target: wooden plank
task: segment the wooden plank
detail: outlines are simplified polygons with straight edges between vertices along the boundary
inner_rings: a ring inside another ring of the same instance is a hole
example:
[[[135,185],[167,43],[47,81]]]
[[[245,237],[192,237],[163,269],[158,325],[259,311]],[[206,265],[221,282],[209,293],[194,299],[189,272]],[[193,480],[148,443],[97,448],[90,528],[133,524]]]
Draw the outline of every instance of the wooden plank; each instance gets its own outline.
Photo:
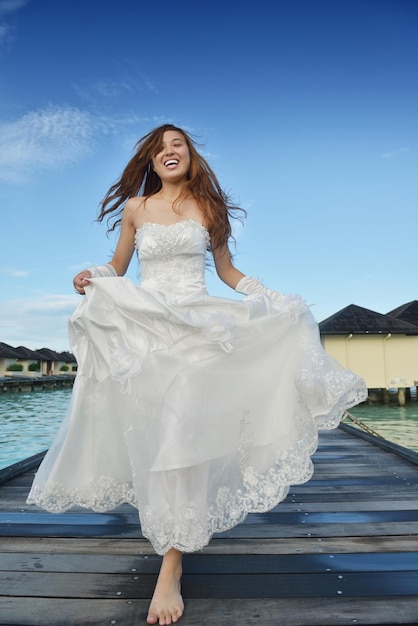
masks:
[[[185,556],[184,592],[186,597],[186,614],[181,621],[182,625],[232,626],[246,624],[293,626],[337,626],[341,624],[416,624],[418,613],[418,498],[417,493],[418,471],[410,462],[343,431],[332,431],[320,435],[320,444],[314,456],[315,475],[308,483],[292,487],[287,499],[269,513],[248,516],[245,523],[215,538],[201,553]],[[11,594],[0,599],[0,623],[50,626],[115,623],[130,626],[144,621],[160,560],[153,553],[151,545],[140,536],[136,510],[126,504],[107,514],[97,514],[81,508],[57,517],[24,503],[33,478],[33,471],[6,482],[1,491],[3,536],[0,540],[0,560],[2,567],[0,590]],[[3,614],[5,605],[10,611]]]
[[[309,511],[305,509],[301,512],[297,509],[292,511],[277,509],[263,513],[249,513],[243,522],[244,525],[267,524],[287,525],[292,524],[331,524],[342,523],[361,524],[365,522],[383,523],[388,522],[418,522],[418,508],[384,509],[380,507],[360,510],[325,510]],[[104,527],[104,534],[108,534],[105,528],[113,528],[122,527],[129,531],[139,526],[139,521],[136,515],[90,513],[83,515],[81,519],[79,514],[65,513],[56,515],[47,513],[40,514],[0,512],[0,529],[6,529],[11,525],[17,530],[19,526],[41,526],[47,528],[61,526],[67,527],[78,526],[80,522],[85,526]]]
[[[318,573],[287,573],[249,575],[245,574],[226,574],[182,575],[182,586],[185,597],[192,598],[313,598],[317,597],[332,598],[342,594],[346,597],[416,596],[418,587],[418,571],[397,571],[368,573],[345,572],[338,574],[334,572]],[[151,598],[156,583],[156,575],[132,573],[128,575],[100,573],[61,573],[58,577],[55,572],[6,572],[0,572],[0,589],[3,596],[79,598],[111,598],[118,597],[122,599]]]
[[[415,487],[407,486],[404,483],[400,488],[394,491],[388,492],[387,488],[377,488],[373,489],[373,494],[367,493],[363,489],[353,488],[349,489],[345,488],[339,489],[317,488],[316,490],[299,488],[297,490],[293,487],[291,495],[283,503],[287,502],[292,503],[298,502],[303,503],[334,503],[337,505],[341,502],[351,502],[358,503],[362,502],[377,503],[383,500],[390,502],[403,501],[411,502],[415,505],[416,501],[417,491]]]
[[[204,549],[203,553],[252,554],[314,554],[326,552],[343,554],[356,551],[365,553],[402,551],[407,552],[416,550],[418,543],[416,536],[407,535],[405,536],[392,536],[352,537],[346,536],[338,537],[277,538],[265,540],[259,538],[249,539],[215,539]]]
[[[35,468],[37,468],[44,457],[47,451],[43,451],[24,460],[20,461],[5,468],[0,469],[0,484],[5,483],[18,476]]]
[[[373,485],[368,488],[361,484],[343,485],[322,484],[303,486],[292,486],[292,498],[298,498],[304,494],[307,498],[311,497],[316,500],[320,497],[329,497],[331,502],[334,497],[337,501],[343,500],[351,495],[358,494],[359,499],[367,497],[372,501],[380,499],[384,497],[394,500],[398,496],[403,499],[408,499],[408,497],[415,498],[417,493],[416,485],[412,483],[407,483],[398,481],[394,488],[384,483],[377,485]]]
[[[114,554],[156,554],[148,540],[144,539],[136,539],[124,538],[124,540],[103,537],[93,538],[79,537],[75,542],[73,538],[69,538],[31,537],[26,536],[22,537],[6,537],[0,538],[0,552],[35,552],[42,553],[89,554],[99,553]]]
[[[358,553],[334,554],[324,553],[311,555],[303,554],[267,555],[185,554],[184,559],[184,574],[229,574],[290,573],[355,572],[416,572],[418,568],[418,552],[403,553],[398,552],[372,554]],[[161,557],[154,555],[149,556],[93,554],[87,559],[85,554],[26,554],[0,553],[2,569],[9,572],[77,572],[90,573],[123,574],[135,572],[139,574],[157,574],[161,564]]]
[[[352,502],[353,509],[362,510],[369,505],[377,510],[385,508],[381,503],[387,502],[389,510],[393,508],[418,508],[417,488],[411,484],[407,485],[403,483],[389,493],[386,485],[374,486],[372,494],[360,486],[344,487],[335,488],[331,487],[318,487],[314,488],[292,487],[292,493],[272,510],[297,510],[297,505],[301,504],[316,507],[320,510],[321,505],[335,507],[334,510],[350,510]],[[22,496],[7,499],[1,490],[0,513],[18,513],[45,514],[44,510],[25,504],[26,493]],[[84,514],[92,512],[87,509],[81,509],[77,511],[72,508],[71,513]],[[118,513],[120,509],[113,509],[110,513]],[[136,509],[132,508],[132,514],[137,516]],[[130,505],[122,505],[127,507]]]
[[[222,534],[217,536],[226,538],[231,537],[247,537],[249,538],[257,536],[261,538],[314,536],[319,537],[341,537],[345,536],[360,537],[374,537],[382,535],[389,535],[398,536],[404,534],[414,535],[417,536],[417,526],[416,522],[395,522],[393,523],[379,523],[347,524],[347,523],[315,525],[307,523],[296,527],[292,525],[276,525],[264,524],[257,531],[257,525],[241,525]]]
[[[365,522],[373,522],[377,524],[385,522],[418,522],[418,509],[413,509],[409,509],[354,511],[314,511],[310,512],[306,511],[300,512],[296,511],[288,512],[272,511],[264,513],[250,513],[242,524],[276,524],[280,525],[285,524],[329,524],[342,523],[361,524]]]
[[[354,470],[363,468],[367,466],[369,471],[373,471],[376,467],[370,465],[370,459],[373,458],[379,470],[389,471],[395,468],[402,468],[403,471],[413,473],[417,466],[400,459],[394,455],[385,455],[385,453],[379,455],[373,454],[372,448],[369,451],[359,455],[353,456],[347,459],[332,458],[328,460],[324,455],[322,458],[317,459],[313,457],[314,466],[319,469],[320,468],[324,471],[330,471],[335,470],[336,464],[344,468],[351,468]]]
[[[316,501],[309,500],[296,502],[291,502],[287,501],[280,504],[272,512],[280,510],[284,512],[293,511],[313,513],[338,513],[342,512],[361,513],[368,511],[374,512],[385,511],[418,511],[418,499],[404,500],[397,500],[393,501],[387,500],[370,501],[370,495],[368,500],[359,501],[353,500],[347,502],[345,497],[343,501],[323,502],[320,498]]]
[[[359,429],[344,423],[340,424],[341,429],[353,436],[359,437],[372,444],[379,447],[388,452],[393,453],[405,459],[411,463],[418,465],[418,453],[414,451],[382,438],[374,436],[362,431]]]
[[[226,538],[258,538],[270,539],[284,536],[289,538],[310,536],[314,537],[331,536],[337,537],[348,536],[376,536],[381,534],[386,535],[416,535],[417,529],[417,522],[410,522],[364,523],[354,524],[346,523],[308,524],[242,524],[215,537],[222,536]],[[139,527],[126,527],[122,525],[95,525],[85,526],[81,523],[77,525],[53,524],[44,525],[40,524],[35,526],[30,524],[6,525],[1,529],[1,537],[23,537],[27,536],[40,537],[94,537],[103,536],[124,538],[142,538]]]
[[[398,475],[386,476],[380,475],[375,477],[361,476],[352,476],[348,473],[341,475],[334,475],[328,478],[317,478],[316,476],[304,485],[314,489],[328,486],[329,487],[345,487],[361,486],[362,490],[371,492],[376,486],[383,486],[392,490],[396,490],[397,488],[401,487],[404,481]],[[414,474],[409,477],[405,477],[405,481],[409,480],[412,485],[417,486],[418,479]],[[296,489],[300,486],[297,485],[292,487],[292,490]]]
[[[183,626],[254,626],[330,626],[352,626],[358,624],[365,626],[392,626],[400,624],[416,625],[418,612],[418,599],[409,597],[393,598],[349,598],[340,597],[331,599],[266,599],[262,601],[251,599],[200,599],[196,600],[185,598],[185,614],[179,623]],[[131,626],[144,623],[149,604],[148,600],[135,600],[105,599],[101,600],[30,598],[4,598],[0,607],[0,617],[2,626],[20,626],[25,623],[34,626],[74,626],[78,624],[85,626],[103,626],[107,624],[115,624],[119,626]]]
[[[183,576],[183,586],[185,597],[196,598],[292,598],[313,598],[317,597],[332,598],[341,594],[347,597],[367,597],[416,596],[418,587],[418,571],[414,572],[392,572],[352,573],[337,574],[333,573],[297,574],[288,573],[284,574],[259,574],[255,576],[237,574],[230,576],[224,574],[193,576]]]
[[[343,524],[345,523],[317,525],[307,524],[294,525],[242,524],[221,534],[226,538],[240,537],[253,538],[257,537],[267,539],[278,537],[287,537],[291,538],[296,537],[310,536],[314,537],[331,536],[337,537],[352,536],[405,535],[416,535],[417,531],[417,522],[395,522],[393,523],[385,523]]]
[[[273,538],[266,541],[260,538],[215,538],[203,549],[202,553],[215,554],[313,554],[326,552],[331,553],[364,552],[391,552],[395,551],[414,552],[418,546],[417,535],[391,536],[378,535],[369,537],[357,536],[330,537],[326,536],[318,537],[290,538]],[[0,538],[0,553],[14,552],[19,553],[48,553],[79,554],[88,555],[92,554],[127,555],[137,554],[154,555],[154,551],[150,543],[144,539],[140,540],[125,538],[123,540],[110,538],[77,538],[77,542],[72,538],[18,537]]]
[[[139,527],[134,526],[130,527],[122,524],[103,525],[101,524],[84,526],[81,518],[79,524],[67,525],[64,523],[51,524],[43,525],[42,523],[36,524],[5,524],[0,527],[0,535],[4,537],[28,536],[39,537],[72,537],[76,538],[81,537],[98,537],[106,535],[109,537],[130,538],[134,538],[141,539],[142,537]]]
[[[108,526],[120,525],[129,526],[137,526],[139,523],[138,515],[133,508],[131,513],[123,513],[119,512],[101,513],[93,512],[88,510],[73,511],[65,513],[55,514],[39,510],[35,512],[24,513],[0,512],[0,525],[15,524],[15,525],[40,524],[47,526],[60,524],[72,526],[78,524],[100,526],[98,525]]]

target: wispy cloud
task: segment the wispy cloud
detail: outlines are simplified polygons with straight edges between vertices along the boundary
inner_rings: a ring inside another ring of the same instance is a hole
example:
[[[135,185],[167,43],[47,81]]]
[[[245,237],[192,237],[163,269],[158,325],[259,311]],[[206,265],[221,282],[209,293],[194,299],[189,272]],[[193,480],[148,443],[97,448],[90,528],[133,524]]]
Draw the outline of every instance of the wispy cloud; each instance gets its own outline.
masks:
[[[10,345],[23,345],[30,348],[48,347],[57,350],[68,350],[67,327],[68,319],[80,300],[79,296],[62,294],[40,294],[30,298],[17,298],[4,302],[0,302],[0,334],[1,340]]]
[[[85,83],[77,83],[73,84],[73,89],[79,98],[88,103],[95,106],[99,100],[102,104],[104,100],[110,102],[114,101],[120,102],[121,97],[130,96],[139,92],[148,91],[158,94],[158,90],[153,81],[148,75],[131,64],[127,61],[123,63],[118,63],[120,70],[116,78],[107,77]]]
[[[0,180],[7,182],[19,182],[40,170],[53,169],[70,164],[78,160],[90,151],[93,138],[92,124],[88,114],[75,108],[51,108],[46,110],[28,113],[16,121],[0,124]]]
[[[121,98],[133,98],[136,104],[138,102],[138,98],[143,99],[143,93],[146,92],[158,93],[158,87],[154,79],[138,64],[137,60],[127,57],[120,57],[116,54],[112,68],[107,67],[107,73],[94,79],[90,79],[86,81],[77,81],[72,86],[74,91],[80,99],[96,107],[99,101],[101,106],[112,106],[113,103],[120,105]]]
[[[154,81],[145,73],[141,71],[140,76],[148,90],[155,93],[158,93],[158,89],[156,86]]]
[[[56,169],[76,163],[92,153],[102,136],[116,135],[123,127],[142,120],[136,116],[128,116],[120,118],[93,115],[86,111],[73,107],[51,107],[44,110],[29,112],[19,119],[8,123],[0,124],[0,180],[9,183],[19,183],[29,181],[36,172]]]
[[[32,0],[0,0],[0,18],[3,18],[4,16],[12,14],[21,9],[28,4]]]
[[[0,267],[0,272],[9,276],[19,278],[25,278],[29,276],[29,271],[12,267]]]
[[[129,79],[115,80],[110,79],[106,80],[102,79],[95,82],[91,82],[87,85],[74,84],[73,88],[76,94],[82,99],[87,102],[94,104],[97,102],[98,96],[102,102],[104,100],[102,99],[119,100],[123,94],[130,94],[134,92],[135,88],[133,81]]]
[[[7,18],[10,17],[19,10],[28,4],[32,0],[0,0],[0,48],[5,50],[13,40],[13,35],[16,27],[7,22]]]
[[[0,46],[1,46],[8,40],[9,32],[9,28],[8,26],[4,24],[0,24]]]
[[[381,155],[383,159],[384,158],[389,158],[393,157],[398,156],[401,154],[409,151],[409,148],[405,147],[403,147],[396,150],[388,152],[386,152]]]
[[[36,299],[21,302],[21,310],[24,314],[39,315],[43,315],[47,313],[53,314],[58,313],[62,313],[69,314],[74,309],[74,305],[80,301],[80,297],[76,295],[58,295],[54,294],[52,295],[43,295]]]

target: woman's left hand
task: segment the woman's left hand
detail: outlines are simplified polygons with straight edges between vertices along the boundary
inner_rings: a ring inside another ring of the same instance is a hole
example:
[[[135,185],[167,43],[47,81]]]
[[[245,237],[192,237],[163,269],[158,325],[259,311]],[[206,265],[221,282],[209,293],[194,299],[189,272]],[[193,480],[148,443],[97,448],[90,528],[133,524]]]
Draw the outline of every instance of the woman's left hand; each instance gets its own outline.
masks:
[[[76,275],[73,280],[73,284],[75,291],[81,295],[85,295],[85,287],[89,282],[90,277],[91,279],[91,272],[88,270],[83,270],[83,271]]]

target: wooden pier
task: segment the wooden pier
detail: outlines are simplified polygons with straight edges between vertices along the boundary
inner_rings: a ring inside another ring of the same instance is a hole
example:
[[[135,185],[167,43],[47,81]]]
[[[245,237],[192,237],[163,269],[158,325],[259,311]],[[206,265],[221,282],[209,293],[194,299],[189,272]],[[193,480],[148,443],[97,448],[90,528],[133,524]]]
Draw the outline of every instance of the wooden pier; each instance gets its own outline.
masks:
[[[403,458],[386,445],[386,450],[374,444],[371,436],[361,437],[353,428],[343,426],[335,431],[321,433],[319,448],[314,457],[315,473],[311,482],[293,488],[286,500],[269,513],[248,516],[245,522],[225,534],[216,537],[202,553],[185,555],[183,586],[186,613],[179,623],[183,626],[330,626],[418,624],[418,454]],[[30,470],[15,477],[10,472],[0,490],[0,625],[28,626],[138,626],[143,624],[160,562],[147,541],[142,538],[136,512],[132,507],[125,505],[108,514],[98,514],[79,509],[60,515],[52,515],[26,505],[25,501],[34,472]]]
[[[75,376],[73,375],[63,375],[56,376],[39,376],[35,377],[29,376],[0,376],[0,393],[5,392],[25,392],[37,390],[44,390],[66,388],[72,387],[74,382]]]

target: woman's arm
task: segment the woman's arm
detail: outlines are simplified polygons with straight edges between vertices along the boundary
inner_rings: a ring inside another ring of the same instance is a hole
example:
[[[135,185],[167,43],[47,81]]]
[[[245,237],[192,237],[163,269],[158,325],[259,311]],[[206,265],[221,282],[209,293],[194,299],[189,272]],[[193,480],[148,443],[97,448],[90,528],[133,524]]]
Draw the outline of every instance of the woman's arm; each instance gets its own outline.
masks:
[[[97,267],[97,276],[121,276],[125,274],[131,260],[135,246],[135,228],[133,220],[133,215],[138,205],[137,199],[130,199],[126,204],[123,212],[120,233],[117,245],[112,260],[104,266]],[[81,294],[85,293],[84,287],[88,284],[88,279],[95,276],[95,268],[84,270],[75,276],[73,280],[73,284],[76,291]]]
[[[138,198],[131,198],[126,204],[123,211],[120,234],[116,248],[112,259],[110,263],[114,268],[118,276],[123,276],[127,270],[135,248],[135,235],[134,214],[138,207]]]
[[[234,267],[231,260],[231,256],[227,245],[217,248],[213,252],[213,256],[216,270],[219,278],[234,290],[238,283],[244,277],[243,273]]]
[[[244,295],[266,296],[274,301],[280,298],[280,293],[265,287],[262,283],[255,279],[245,275],[234,267],[232,263],[230,253],[228,247],[217,248],[213,253],[214,260],[217,273],[221,280],[236,291]]]

